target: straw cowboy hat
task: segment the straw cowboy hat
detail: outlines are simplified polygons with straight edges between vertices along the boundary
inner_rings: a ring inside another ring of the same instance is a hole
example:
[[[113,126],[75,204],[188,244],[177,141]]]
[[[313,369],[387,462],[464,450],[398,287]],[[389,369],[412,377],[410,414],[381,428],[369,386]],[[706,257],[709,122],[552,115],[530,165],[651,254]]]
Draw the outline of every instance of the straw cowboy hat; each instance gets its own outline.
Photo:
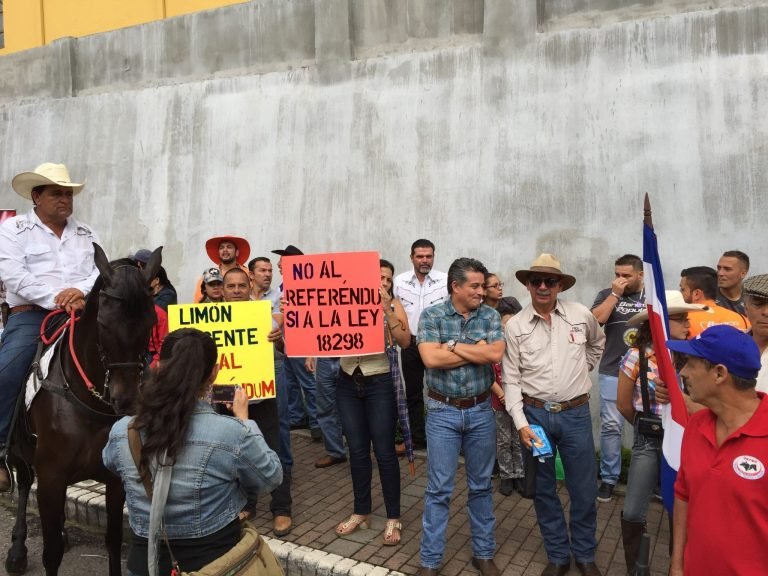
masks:
[[[563,292],[571,288],[576,282],[576,278],[561,271],[561,263],[551,254],[543,253],[537,257],[531,265],[529,269],[523,270],[518,270],[515,274],[516,278],[524,285],[528,285],[528,280],[530,276],[544,273],[559,276]]]
[[[17,194],[27,199],[31,199],[31,192],[36,186],[55,185],[66,187],[72,187],[74,195],[78,194],[84,186],[84,183],[78,183],[72,182],[67,168],[64,164],[44,163],[35,168],[33,172],[23,172],[15,176],[12,181],[12,187]]]
[[[705,305],[691,304],[686,303],[683,298],[682,293],[676,290],[666,290],[665,294],[667,306],[668,316],[676,315],[686,313],[690,311],[706,311],[713,313],[711,309]],[[633,315],[627,322],[628,325],[638,325],[648,319],[647,306],[646,309]]]
[[[247,262],[250,255],[250,245],[244,238],[232,236],[211,237],[205,244],[206,251],[210,259],[216,264],[220,264],[219,251],[219,247],[222,242],[229,242],[235,245],[238,253],[236,260],[239,265],[243,265]]]

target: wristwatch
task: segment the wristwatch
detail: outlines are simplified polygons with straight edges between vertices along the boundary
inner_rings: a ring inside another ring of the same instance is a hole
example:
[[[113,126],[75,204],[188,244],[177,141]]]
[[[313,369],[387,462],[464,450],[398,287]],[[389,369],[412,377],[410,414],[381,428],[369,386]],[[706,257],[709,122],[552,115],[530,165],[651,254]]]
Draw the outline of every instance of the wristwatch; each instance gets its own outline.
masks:
[[[456,340],[452,339],[447,342],[447,347],[448,351],[453,352],[457,344]]]

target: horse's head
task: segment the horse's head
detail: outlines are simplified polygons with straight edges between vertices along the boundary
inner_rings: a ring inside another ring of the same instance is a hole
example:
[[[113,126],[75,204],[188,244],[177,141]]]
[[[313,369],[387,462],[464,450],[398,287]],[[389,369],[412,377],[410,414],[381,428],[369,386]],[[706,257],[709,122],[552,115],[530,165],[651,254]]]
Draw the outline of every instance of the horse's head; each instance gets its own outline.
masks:
[[[97,316],[99,356],[106,372],[104,394],[118,414],[131,413],[146,363],[146,353],[152,329],[157,320],[150,285],[151,280],[157,275],[162,259],[160,247],[155,250],[142,271],[132,259],[117,260],[110,263],[100,246],[95,243],[95,263],[100,273]]]

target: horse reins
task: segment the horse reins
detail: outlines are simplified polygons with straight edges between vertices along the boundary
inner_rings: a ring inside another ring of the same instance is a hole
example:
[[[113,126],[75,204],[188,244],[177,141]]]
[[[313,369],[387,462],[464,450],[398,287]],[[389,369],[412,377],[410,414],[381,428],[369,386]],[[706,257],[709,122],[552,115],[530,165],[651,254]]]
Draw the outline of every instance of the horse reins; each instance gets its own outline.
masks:
[[[70,313],[70,318],[55,330],[49,338],[45,333],[48,320],[64,312],[63,310],[56,310],[49,313],[42,322],[40,330],[40,336],[44,345],[48,346],[55,342],[66,328],[70,326],[68,341],[70,355],[79,374],[89,392],[100,401],[107,403],[104,396],[109,397],[109,381],[111,369],[128,368],[137,368],[139,372],[139,382],[141,382],[144,364],[140,361],[134,362],[118,362],[110,363],[100,343],[97,344],[101,362],[106,371],[104,385],[105,394],[103,395],[98,391],[85,373],[79,361],[74,345],[74,330],[76,322],[80,320],[73,309]]]

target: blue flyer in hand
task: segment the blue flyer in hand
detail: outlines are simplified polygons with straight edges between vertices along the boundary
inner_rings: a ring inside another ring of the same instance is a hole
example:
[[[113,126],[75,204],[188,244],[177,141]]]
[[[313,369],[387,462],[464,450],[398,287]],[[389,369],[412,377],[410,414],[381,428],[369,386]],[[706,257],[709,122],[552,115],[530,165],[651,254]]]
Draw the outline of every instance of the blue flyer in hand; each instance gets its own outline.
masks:
[[[532,446],[532,455],[542,460],[553,455],[551,444],[543,428],[539,425],[531,425],[530,427],[533,432],[540,441],[539,443],[534,442]]]

